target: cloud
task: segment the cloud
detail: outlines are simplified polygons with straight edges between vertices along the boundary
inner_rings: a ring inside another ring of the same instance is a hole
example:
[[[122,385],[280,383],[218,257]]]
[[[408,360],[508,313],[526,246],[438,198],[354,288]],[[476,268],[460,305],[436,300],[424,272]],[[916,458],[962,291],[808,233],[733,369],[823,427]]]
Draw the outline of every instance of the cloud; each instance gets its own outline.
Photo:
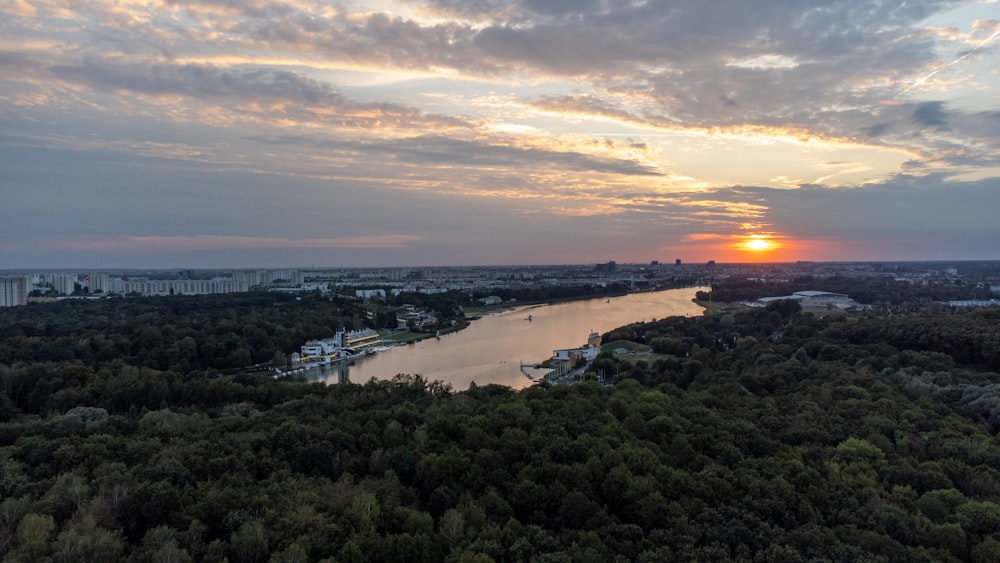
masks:
[[[47,240],[43,239],[38,246],[46,250],[65,249],[80,251],[120,251],[139,252],[169,250],[173,251],[184,250],[194,251],[248,249],[361,249],[404,248],[410,243],[422,240],[423,236],[382,234],[369,236],[351,236],[328,238],[311,238],[295,239],[283,237],[234,236],[230,235],[195,235],[159,236],[145,235],[65,237]]]
[[[295,101],[300,103],[316,105],[343,105],[344,99],[329,86],[303,76],[294,72],[268,69],[238,70],[225,70],[209,65],[129,64],[117,64],[113,61],[88,59],[78,66],[56,65],[50,69],[58,77],[110,89],[120,89],[156,95],[180,94],[196,98],[246,98]]]
[[[879,123],[863,128],[864,134],[869,137],[877,137],[890,129],[890,123]]]
[[[858,260],[876,259],[880,260],[898,256],[902,259],[918,259],[920,255],[942,259],[982,259],[995,255],[996,222],[992,210],[1000,207],[1000,179],[996,178],[971,182],[950,182],[946,189],[941,189],[945,176],[938,174],[921,177],[901,175],[886,181],[852,189],[832,190],[816,187],[794,190],[744,187],[714,192],[716,199],[758,197],[767,201],[768,210],[762,216],[768,228],[794,239],[830,241],[831,245],[852,245]],[[871,247],[867,250],[862,249],[866,243]]]
[[[945,127],[947,123],[945,112],[942,110],[943,102],[939,101],[929,101],[918,104],[912,114],[913,120],[919,124],[927,126],[938,127]]]
[[[428,115],[414,109],[392,103],[368,103],[349,100],[328,84],[292,71],[269,69],[229,69],[206,64],[123,63],[112,60],[89,58],[76,65],[59,64],[51,67],[51,72],[62,80],[83,84],[108,91],[150,95],[158,97],[183,96],[192,100],[221,105],[237,112],[269,115],[274,119],[307,120],[342,126],[371,128],[391,126],[400,127],[418,127],[437,126],[460,127],[469,125],[458,118]]]
[[[338,235],[386,231],[424,239],[374,248],[397,259],[416,248],[452,240],[499,249],[505,241],[561,241],[552,256],[564,257],[569,247],[612,249],[612,240],[632,248],[637,240],[746,232],[748,223],[757,229],[832,240],[835,236],[914,239],[923,223],[947,238],[961,235],[941,218],[957,212],[978,237],[997,236],[965,198],[996,199],[978,183],[1000,171],[1000,131],[996,108],[997,75],[987,64],[999,25],[985,6],[948,0],[805,2],[794,0],[720,0],[709,6],[684,0],[613,2],[601,0],[442,0],[321,2],[316,0],[165,0],[108,2],[45,0],[28,3],[17,0],[0,13],[0,97],[1,189],[17,193],[0,208],[4,232],[35,233],[31,217],[45,217],[43,230],[111,237],[108,250],[158,242],[185,247],[308,251],[351,241]]]

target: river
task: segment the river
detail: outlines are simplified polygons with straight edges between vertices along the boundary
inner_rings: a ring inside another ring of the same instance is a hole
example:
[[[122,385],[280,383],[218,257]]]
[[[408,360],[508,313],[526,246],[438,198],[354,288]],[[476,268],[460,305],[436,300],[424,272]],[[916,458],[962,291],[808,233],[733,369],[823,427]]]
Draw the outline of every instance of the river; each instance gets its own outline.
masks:
[[[590,332],[605,332],[637,321],[649,321],[670,316],[699,316],[704,309],[691,301],[699,288],[682,289],[628,294],[623,296],[545,305],[525,306],[486,315],[462,330],[403,346],[398,346],[358,360],[353,365],[333,366],[312,372],[311,376],[332,384],[347,379],[360,384],[372,378],[387,379],[401,373],[421,375],[429,381],[436,380],[451,384],[457,391],[467,389],[470,383],[507,385],[518,390],[533,383],[520,370],[520,362],[539,363],[551,357],[553,350],[584,346]]]

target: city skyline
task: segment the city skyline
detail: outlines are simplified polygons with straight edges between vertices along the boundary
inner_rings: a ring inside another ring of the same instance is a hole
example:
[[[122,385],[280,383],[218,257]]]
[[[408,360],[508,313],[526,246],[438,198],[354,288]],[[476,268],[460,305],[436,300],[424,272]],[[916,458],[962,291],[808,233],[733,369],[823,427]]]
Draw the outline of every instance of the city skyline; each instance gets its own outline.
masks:
[[[336,3],[272,0],[244,4],[199,0],[106,3],[16,0],[0,4],[0,269],[226,268],[530,264],[667,261],[708,262],[998,260],[1000,192],[1000,9],[995,0],[890,2],[846,1],[814,5],[788,1],[725,1],[712,8],[687,2],[377,0]]]

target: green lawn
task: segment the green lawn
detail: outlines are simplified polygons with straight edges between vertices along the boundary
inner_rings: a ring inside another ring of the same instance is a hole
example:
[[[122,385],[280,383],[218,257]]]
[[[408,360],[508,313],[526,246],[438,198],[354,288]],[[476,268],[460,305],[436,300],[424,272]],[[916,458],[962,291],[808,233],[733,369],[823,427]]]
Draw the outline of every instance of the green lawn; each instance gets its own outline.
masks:
[[[405,343],[417,341],[433,336],[433,334],[419,332],[413,332],[403,331],[399,332],[395,331],[381,331],[381,340],[383,344],[389,345],[397,343]]]
[[[633,365],[639,361],[644,361],[650,365],[661,359],[675,358],[675,356],[668,354],[660,354],[652,353],[648,345],[626,341],[614,341],[601,346],[601,353],[606,352],[613,353],[619,349],[624,349],[628,351],[623,354],[616,354],[615,358]]]

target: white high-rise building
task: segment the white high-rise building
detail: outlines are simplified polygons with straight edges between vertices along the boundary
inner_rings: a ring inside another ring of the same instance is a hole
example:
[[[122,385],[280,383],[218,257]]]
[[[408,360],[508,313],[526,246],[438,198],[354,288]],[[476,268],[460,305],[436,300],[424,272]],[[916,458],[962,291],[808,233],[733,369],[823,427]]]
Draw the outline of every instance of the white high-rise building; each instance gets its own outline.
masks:
[[[88,289],[91,294],[99,291],[105,293],[109,293],[111,289],[110,277],[108,274],[98,273],[92,273],[88,275]]]
[[[136,293],[146,296],[181,295],[197,295],[248,292],[249,288],[248,282],[224,278],[215,278],[210,280],[159,280],[131,281],[123,282],[123,294]]]
[[[286,284],[295,285],[301,285],[303,282],[303,276],[301,272],[297,270],[276,270],[271,272],[271,283],[275,283],[281,281]]]
[[[75,285],[77,281],[77,276],[74,274],[56,274],[51,277],[51,283],[54,290],[61,295],[71,295],[75,290]]]
[[[10,278],[0,278],[0,307],[9,307],[23,305],[27,305],[27,297],[30,290],[27,285],[25,276]]]

